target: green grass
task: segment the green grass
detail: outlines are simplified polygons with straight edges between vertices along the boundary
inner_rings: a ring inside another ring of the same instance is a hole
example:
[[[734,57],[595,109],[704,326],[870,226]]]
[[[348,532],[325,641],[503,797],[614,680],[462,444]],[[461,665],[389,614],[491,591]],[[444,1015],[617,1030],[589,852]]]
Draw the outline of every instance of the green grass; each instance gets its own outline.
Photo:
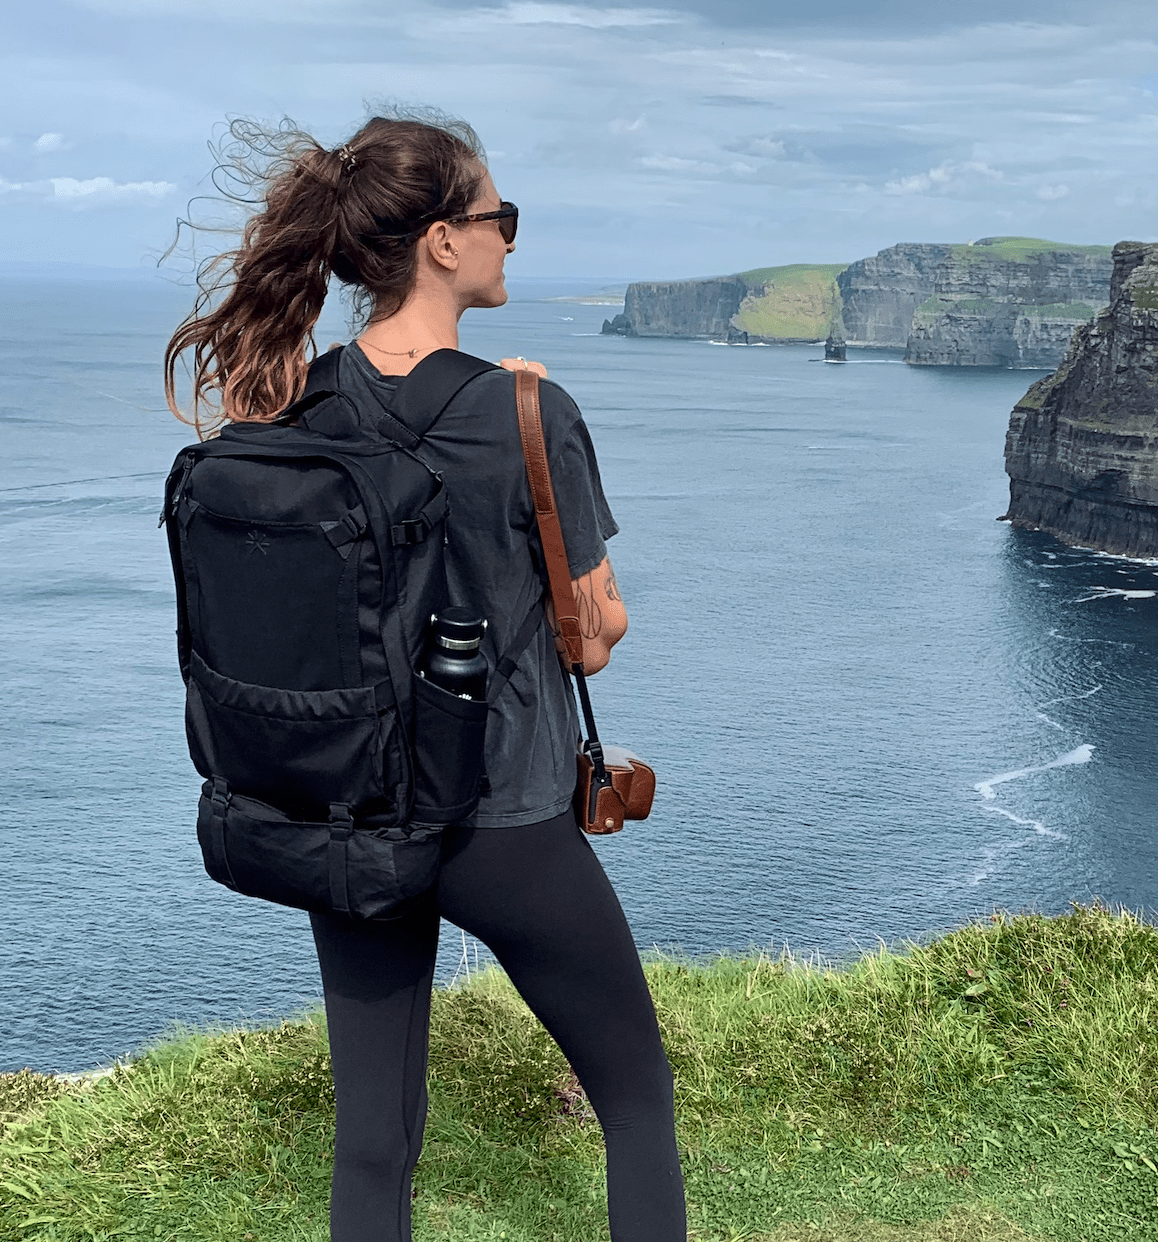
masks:
[[[677,1079],[677,1105],[693,1238],[756,1242],[1003,1242],[1158,1237],[1158,931],[1128,914],[1081,906],[1062,918],[996,916],[904,952],[877,951],[836,970],[760,956],[696,964],[658,959],[647,970]],[[314,1015],[269,1030],[188,1035],[163,1043],[99,1083],[67,1087],[26,1074],[0,1077],[0,1239],[236,1239],[247,1242],[324,1238],[333,1113],[323,1022]],[[423,1242],[504,1238],[514,1242],[582,1242],[606,1238],[599,1129],[557,1049],[499,973],[491,971],[434,997],[429,1135],[416,1182],[416,1237]]]
[[[992,259],[1016,262],[1025,262],[1032,257],[1045,253],[1065,252],[1085,255],[1111,257],[1112,245],[1078,245],[1025,237],[995,237],[983,239],[971,244],[956,244],[951,247],[955,258],[978,262]]]
[[[1138,285],[1130,288],[1130,295],[1134,305],[1140,309],[1149,310],[1158,310],[1158,287],[1152,286]]]
[[[796,339],[813,340],[827,336],[834,319],[839,315],[841,302],[834,278],[847,266],[840,264],[794,264],[785,266],[755,269],[739,274],[752,286],[770,286],[764,296],[747,298],[733,320],[736,327],[751,334],[771,339]]]

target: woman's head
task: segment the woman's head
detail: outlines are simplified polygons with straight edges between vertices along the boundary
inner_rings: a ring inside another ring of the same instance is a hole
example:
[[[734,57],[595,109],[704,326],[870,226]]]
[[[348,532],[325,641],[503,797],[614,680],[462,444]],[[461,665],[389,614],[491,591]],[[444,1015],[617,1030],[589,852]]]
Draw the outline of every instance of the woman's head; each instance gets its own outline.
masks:
[[[224,420],[272,418],[294,400],[304,384],[313,329],[324,301],[330,276],[353,288],[355,312],[380,320],[398,311],[425,275],[451,282],[464,305],[499,305],[507,298],[502,287],[502,260],[509,248],[494,221],[457,223],[462,217],[501,209],[477,136],[469,126],[434,116],[392,118],[375,116],[335,151],[325,149],[306,133],[283,126],[271,134],[250,122],[235,122],[229,129],[235,144],[225,165],[248,186],[258,185],[261,207],[246,223],[240,247],[213,260],[198,278],[201,292],[193,312],[173,336],[166,352],[166,392],[171,409],[182,418],[174,393],[177,357],[192,349],[192,420],[200,430]]]

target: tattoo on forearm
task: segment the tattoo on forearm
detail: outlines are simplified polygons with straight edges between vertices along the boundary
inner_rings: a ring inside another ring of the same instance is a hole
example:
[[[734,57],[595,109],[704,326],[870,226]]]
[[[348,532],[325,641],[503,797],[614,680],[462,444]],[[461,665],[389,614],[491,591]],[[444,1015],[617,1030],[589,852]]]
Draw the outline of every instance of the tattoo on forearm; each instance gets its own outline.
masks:
[[[608,562],[608,573],[605,582],[605,591],[608,599],[617,602],[622,602],[622,597],[619,591],[617,580],[614,571]]]
[[[575,598],[581,633],[584,638],[593,639],[601,633],[603,626],[603,614],[596,597],[592,573],[588,573],[574,583]]]

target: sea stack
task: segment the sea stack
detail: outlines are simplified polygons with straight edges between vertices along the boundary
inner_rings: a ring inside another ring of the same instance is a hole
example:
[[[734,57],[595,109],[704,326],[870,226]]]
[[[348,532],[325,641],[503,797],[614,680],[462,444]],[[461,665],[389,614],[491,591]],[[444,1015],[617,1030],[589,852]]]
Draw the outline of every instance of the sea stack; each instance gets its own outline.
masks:
[[[1114,247],[1110,304],[1076,333],[1058,371],[1032,385],[1013,410],[1006,440],[1005,461],[1010,480],[1010,503],[1006,518],[1019,527],[1045,531],[1068,543],[1128,557],[1158,557],[1158,245],[1123,241]]]
[[[842,328],[838,319],[831,327],[825,343],[825,362],[846,362],[846,342]]]

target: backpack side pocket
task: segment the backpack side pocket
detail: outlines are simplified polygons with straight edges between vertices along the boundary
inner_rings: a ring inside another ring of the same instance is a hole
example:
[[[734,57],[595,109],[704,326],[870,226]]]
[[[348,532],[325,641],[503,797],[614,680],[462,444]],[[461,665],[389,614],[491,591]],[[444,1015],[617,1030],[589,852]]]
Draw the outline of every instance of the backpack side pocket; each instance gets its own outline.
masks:
[[[413,821],[422,824],[448,825],[464,818],[477,808],[483,771],[485,735],[488,712],[487,702],[458,697],[423,677],[415,676],[413,680],[414,706],[414,782],[415,794]]]

